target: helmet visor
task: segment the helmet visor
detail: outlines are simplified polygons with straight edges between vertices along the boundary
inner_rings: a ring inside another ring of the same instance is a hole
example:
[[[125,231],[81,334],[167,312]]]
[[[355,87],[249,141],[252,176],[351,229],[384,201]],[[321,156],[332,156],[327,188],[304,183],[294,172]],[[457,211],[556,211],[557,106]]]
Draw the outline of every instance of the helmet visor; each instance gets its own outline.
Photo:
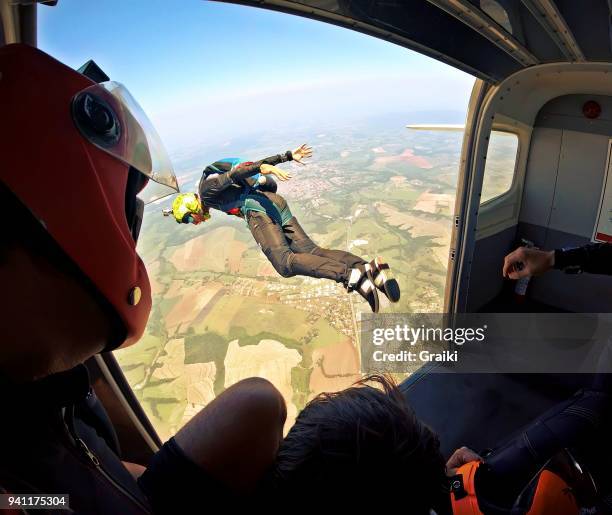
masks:
[[[74,120],[79,130],[92,144],[138,170],[157,184],[143,189],[140,195],[145,204],[179,191],[178,184],[170,159],[157,132],[143,110],[125,87],[119,83],[110,81],[90,86],[74,96],[72,107]]]

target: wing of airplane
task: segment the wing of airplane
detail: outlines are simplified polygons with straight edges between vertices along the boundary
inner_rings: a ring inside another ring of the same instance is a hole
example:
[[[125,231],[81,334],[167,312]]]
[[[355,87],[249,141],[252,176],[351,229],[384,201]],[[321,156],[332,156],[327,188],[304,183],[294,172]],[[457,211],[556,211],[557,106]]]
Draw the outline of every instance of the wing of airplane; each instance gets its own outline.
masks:
[[[411,130],[424,131],[435,131],[458,132],[462,132],[466,129],[464,124],[410,124],[405,127]]]

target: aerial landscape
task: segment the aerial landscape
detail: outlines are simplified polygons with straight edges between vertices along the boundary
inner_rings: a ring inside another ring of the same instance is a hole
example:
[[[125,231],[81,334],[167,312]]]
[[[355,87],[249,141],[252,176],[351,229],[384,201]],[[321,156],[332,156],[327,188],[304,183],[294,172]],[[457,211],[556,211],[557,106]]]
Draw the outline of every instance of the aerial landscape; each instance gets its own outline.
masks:
[[[147,266],[152,283],[153,311],[143,340],[115,354],[137,396],[162,438],[168,437],[224,389],[247,376],[267,377],[282,393],[288,405],[288,428],[301,408],[318,393],[345,388],[361,377],[358,333],[360,313],[370,309],[357,294],[347,294],[342,286],[328,281],[299,277],[284,279],[277,274],[253,240],[243,220],[215,211],[211,220],[198,226],[179,225],[160,214],[172,200],[166,199],[147,207],[138,249]],[[461,144],[463,132],[411,131],[395,119],[370,121],[339,127],[296,128],[294,133],[265,133],[252,138],[227,142],[220,146],[201,145],[174,157],[182,192],[194,190],[205,165],[219,158],[237,156],[255,160],[293,148],[306,141],[314,147],[314,157],[308,165],[284,164],[294,177],[279,187],[301,224],[320,246],[349,250],[369,260],[380,254],[388,260],[403,292],[399,304],[382,304],[382,312],[442,313],[445,281]],[[487,198],[506,190],[517,148],[504,137],[490,175]]]

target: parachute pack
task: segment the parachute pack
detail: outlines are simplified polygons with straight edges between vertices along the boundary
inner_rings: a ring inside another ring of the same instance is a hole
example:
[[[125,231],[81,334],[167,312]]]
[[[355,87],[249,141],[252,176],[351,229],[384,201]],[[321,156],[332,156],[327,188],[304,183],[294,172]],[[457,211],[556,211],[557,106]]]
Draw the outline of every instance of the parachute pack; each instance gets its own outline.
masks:
[[[168,216],[172,215],[178,223],[193,223],[193,213],[203,213],[201,222],[210,219],[210,214],[202,204],[197,194],[193,193],[179,194],[174,200],[171,209],[162,210],[163,216]],[[235,157],[220,159],[204,168],[203,181],[213,175],[227,173],[241,166],[246,166],[254,163]],[[265,178],[260,172],[246,179],[244,185],[236,184],[233,186],[237,188],[247,187],[253,190],[257,190],[265,181]],[[234,207],[225,212],[230,215],[241,216],[240,208]]]
[[[226,173],[242,166],[247,166],[253,164],[253,162],[245,160],[241,158],[234,157],[230,158],[224,158],[214,163],[207,166],[204,171],[204,179],[214,174],[221,174]],[[258,189],[262,182],[264,176],[260,173],[258,173],[245,180],[246,185],[254,189]],[[242,187],[239,185],[234,185],[237,187]]]

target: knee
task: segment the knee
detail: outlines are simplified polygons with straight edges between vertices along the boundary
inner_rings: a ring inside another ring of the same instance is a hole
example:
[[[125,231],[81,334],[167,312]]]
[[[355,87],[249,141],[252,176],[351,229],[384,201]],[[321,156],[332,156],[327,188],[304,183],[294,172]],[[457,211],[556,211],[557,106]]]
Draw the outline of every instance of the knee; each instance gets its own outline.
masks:
[[[175,436],[175,441],[191,461],[204,468],[211,476],[239,493],[252,492],[264,474],[273,463],[282,439],[284,424],[286,420],[286,404],[280,392],[267,380],[260,378],[250,378],[242,380],[228,388],[187,423]]]
[[[303,252],[308,253],[315,255],[320,255],[322,250],[321,247],[317,246],[312,240],[308,239],[302,242],[299,242],[299,245],[304,249]]]
[[[267,421],[274,425],[278,424],[282,427],[286,419],[287,413],[285,400],[280,392],[271,382],[266,379],[258,377],[250,377],[242,380],[236,383],[230,388],[237,397],[241,399],[241,404],[251,420]]]
[[[277,272],[284,278],[288,278],[296,276],[295,275],[295,273],[291,270],[292,269],[285,264],[283,266],[276,268]]]
[[[268,259],[278,273],[284,278],[292,277],[295,275],[292,269],[292,252],[282,246],[281,248],[271,248],[266,253]]]
[[[231,388],[236,389],[244,390],[261,393],[265,393],[267,395],[280,395],[280,393],[272,383],[268,380],[264,378],[260,377],[250,377],[241,380],[235,383]]]
[[[269,401],[280,401],[284,404],[283,398],[279,390],[267,379],[260,377],[250,377],[239,381],[232,386],[232,388],[249,392],[256,398],[264,403],[264,404]]]

